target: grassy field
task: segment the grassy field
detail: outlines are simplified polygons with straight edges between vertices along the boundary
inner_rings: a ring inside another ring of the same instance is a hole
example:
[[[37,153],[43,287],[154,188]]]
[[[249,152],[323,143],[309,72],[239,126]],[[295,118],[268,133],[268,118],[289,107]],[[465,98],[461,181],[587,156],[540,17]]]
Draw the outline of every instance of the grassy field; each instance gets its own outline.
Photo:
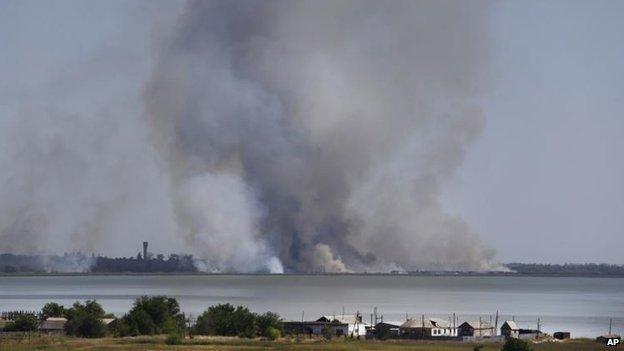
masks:
[[[203,350],[290,350],[321,351],[382,350],[395,351],[406,350],[429,351],[473,351],[475,344],[456,342],[395,341],[361,341],[339,340],[335,341],[282,339],[274,342],[269,341],[232,338],[202,338],[188,339],[181,345],[166,345],[164,337],[81,339],[74,338],[41,336],[34,335],[27,337],[5,337],[0,339],[0,351],[28,351],[32,350],[69,351],[87,350],[92,351],[127,351],[169,350],[180,351]],[[531,345],[535,351],[582,351],[602,350],[606,348],[594,342],[587,340],[574,340],[566,342],[547,342]],[[483,346],[482,351],[497,351],[501,349],[501,344],[490,343]]]

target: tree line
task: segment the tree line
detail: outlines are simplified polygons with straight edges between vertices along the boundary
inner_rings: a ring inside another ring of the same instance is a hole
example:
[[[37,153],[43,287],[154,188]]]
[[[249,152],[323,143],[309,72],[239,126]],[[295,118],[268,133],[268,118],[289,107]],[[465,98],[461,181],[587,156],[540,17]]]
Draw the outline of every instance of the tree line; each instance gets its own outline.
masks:
[[[526,263],[510,263],[505,266],[518,274],[537,275],[580,275],[603,276],[624,276],[624,265],[587,263],[585,264],[573,264],[569,263],[565,264],[548,264]]]
[[[84,303],[76,302],[69,308],[54,302],[46,303],[40,313],[40,317],[34,314],[20,314],[5,326],[4,331],[35,331],[39,329],[41,321],[51,317],[60,317],[68,319],[63,329],[67,335],[88,338],[100,338],[108,335],[118,337],[163,334],[169,334],[168,341],[182,340],[185,334],[232,336],[237,336],[246,338],[263,337],[273,340],[283,335],[282,319],[278,314],[271,312],[260,314],[255,313],[243,306],[234,306],[228,303],[211,306],[201,314],[193,325],[188,325],[190,322],[180,310],[178,301],[174,298],[162,296],[142,296],[135,300],[130,310],[120,318],[115,319],[108,325],[103,321],[107,318],[114,318],[113,314],[107,314],[99,303],[94,300],[88,300]]]

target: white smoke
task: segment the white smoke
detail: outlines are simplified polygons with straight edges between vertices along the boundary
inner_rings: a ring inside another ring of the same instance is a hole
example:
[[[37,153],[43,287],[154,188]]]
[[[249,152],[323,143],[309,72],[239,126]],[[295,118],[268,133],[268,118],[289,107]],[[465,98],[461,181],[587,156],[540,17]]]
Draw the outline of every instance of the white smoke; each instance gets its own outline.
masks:
[[[258,211],[259,207],[251,190],[238,176],[223,173],[215,174],[206,173],[188,180],[182,185],[179,193],[180,209],[180,216],[185,227],[180,229],[187,236],[186,240],[194,253],[204,258],[207,264],[206,270],[217,272],[233,271],[238,272],[244,272],[252,269],[279,273],[282,269],[274,264],[274,259],[269,253],[266,242],[260,237],[258,222],[263,214]]]

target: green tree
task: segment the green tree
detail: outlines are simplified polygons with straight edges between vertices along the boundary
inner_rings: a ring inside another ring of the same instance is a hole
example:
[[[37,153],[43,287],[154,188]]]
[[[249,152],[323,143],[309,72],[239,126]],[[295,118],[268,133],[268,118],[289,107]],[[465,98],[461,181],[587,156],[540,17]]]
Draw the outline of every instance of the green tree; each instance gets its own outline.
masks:
[[[106,333],[107,330],[101,319],[106,316],[105,312],[101,305],[94,300],[88,300],[83,304],[79,302],[74,303],[72,307],[66,313],[68,320],[65,326],[65,330],[68,335],[89,338],[96,338],[103,337]]]
[[[502,351],[531,351],[531,349],[527,341],[515,338],[509,338],[505,343],[503,346]]]
[[[136,335],[146,335],[170,333],[178,333],[184,330],[184,316],[180,312],[179,305],[176,299],[162,296],[149,297],[143,296],[134,301],[133,307],[123,318],[113,325],[113,330],[115,334],[119,336]]]
[[[211,335],[238,336],[250,338],[256,336],[256,316],[245,307],[241,306],[234,307],[230,304],[221,304],[210,307],[198,317],[195,327],[196,334]]]
[[[42,315],[43,319],[46,319],[50,317],[65,317],[67,311],[66,311],[65,307],[54,302],[49,302],[44,305],[42,309]]]
[[[31,331],[35,331],[39,328],[39,323],[36,316],[29,314],[22,314],[24,315],[19,315],[16,319],[6,325],[4,329],[6,331],[20,331],[24,332]]]

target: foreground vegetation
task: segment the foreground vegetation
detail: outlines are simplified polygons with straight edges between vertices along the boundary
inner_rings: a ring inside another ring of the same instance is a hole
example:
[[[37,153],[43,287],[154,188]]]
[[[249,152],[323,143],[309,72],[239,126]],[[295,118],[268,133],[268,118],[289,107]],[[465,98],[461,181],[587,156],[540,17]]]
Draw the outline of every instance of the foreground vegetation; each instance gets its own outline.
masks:
[[[373,351],[379,350],[398,351],[408,350],[421,351],[500,351],[503,345],[498,343],[485,344],[479,349],[477,344],[454,342],[410,341],[406,340],[396,341],[364,341],[344,339],[335,340],[282,338],[272,341],[262,338],[249,339],[234,337],[196,337],[192,339],[184,339],[180,345],[167,345],[165,336],[151,336],[116,338],[86,339],[66,337],[53,337],[34,334],[20,336],[0,337],[0,351],[27,351],[36,350],[59,351],[117,351],[172,350],[176,351],[209,350],[217,351],[226,350],[292,350],[319,351],[323,350],[334,351],[368,350]],[[601,345],[589,340],[572,340],[565,342],[554,342],[531,344],[531,349],[535,351],[581,351],[602,350]]]

